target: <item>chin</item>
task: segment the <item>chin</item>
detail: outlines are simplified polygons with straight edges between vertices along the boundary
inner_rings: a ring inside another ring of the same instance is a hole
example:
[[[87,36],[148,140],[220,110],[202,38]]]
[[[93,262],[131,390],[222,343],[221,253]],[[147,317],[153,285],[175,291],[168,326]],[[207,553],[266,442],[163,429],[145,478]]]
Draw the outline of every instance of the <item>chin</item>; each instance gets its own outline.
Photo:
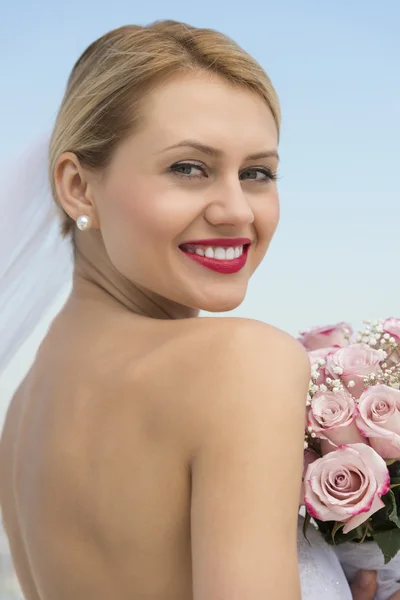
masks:
[[[245,297],[245,293],[237,294],[226,295],[222,294],[207,298],[208,299],[203,298],[202,301],[197,303],[196,306],[199,310],[208,312],[213,313],[219,313],[232,311],[242,304]]]

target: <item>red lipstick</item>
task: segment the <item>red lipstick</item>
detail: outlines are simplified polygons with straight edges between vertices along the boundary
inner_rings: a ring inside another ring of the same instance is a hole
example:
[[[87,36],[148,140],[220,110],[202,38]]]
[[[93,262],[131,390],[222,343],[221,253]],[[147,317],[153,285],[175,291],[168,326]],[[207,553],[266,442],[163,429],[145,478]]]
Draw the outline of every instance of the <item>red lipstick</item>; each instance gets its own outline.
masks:
[[[251,241],[249,238],[224,238],[220,239],[209,239],[186,242],[180,246],[181,251],[185,254],[186,257],[206,268],[222,274],[234,274],[241,270],[246,264],[248,255],[248,251]],[[232,259],[222,259],[210,258],[193,252],[193,246],[206,248],[209,247],[230,247],[235,248],[243,246],[243,251],[240,256]]]
[[[235,247],[249,245],[251,244],[251,239],[247,238],[214,238],[210,239],[198,240],[188,241],[181,245],[183,246],[194,245],[208,247]]]

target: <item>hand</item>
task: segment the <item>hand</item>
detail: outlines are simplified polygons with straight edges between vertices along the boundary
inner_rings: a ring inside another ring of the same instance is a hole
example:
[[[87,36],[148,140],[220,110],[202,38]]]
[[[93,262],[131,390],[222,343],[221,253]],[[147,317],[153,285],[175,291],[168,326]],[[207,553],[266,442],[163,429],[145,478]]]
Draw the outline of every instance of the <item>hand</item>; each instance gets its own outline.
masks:
[[[359,571],[356,577],[351,586],[352,596],[353,594],[353,600],[374,600],[375,595],[377,591],[376,571]],[[400,600],[400,591],[397,591],[389,600]]]
[[[370,571],[364,570],[358,572],[352,584],[351,585],[351,589],[353,600],[374,600],[377,590],[377,579],[375,571]]]

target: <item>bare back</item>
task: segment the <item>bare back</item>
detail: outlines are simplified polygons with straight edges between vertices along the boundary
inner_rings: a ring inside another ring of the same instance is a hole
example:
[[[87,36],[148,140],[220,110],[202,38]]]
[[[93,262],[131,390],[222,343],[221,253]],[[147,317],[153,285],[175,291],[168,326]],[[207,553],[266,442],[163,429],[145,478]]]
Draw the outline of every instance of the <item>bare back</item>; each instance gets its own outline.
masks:
[[[185,600],[191,597],[190,505],[190,480],[189,461],[184,442],[179,433],[184,427],[173,428],[170,415],[179,408],[174,405],[182,380],[174,382],[168,375],[180,338],[191,326],[178,321],[138,324],[129,316],[118,312],[100,323],[95,318],[84,320],[84,327],[73,325],[67,315],[60,316],[40,351],[33,369],[12,401],[3,436],[1,479],[4,519],[19,577],[27,600],[137,598]]]
[[[81,302],[78,312],[67,305],[53,325],[38,354],[33,368],[15,396],[8,412],[0,448],[0,487],[3,518],[18,576],[27,600],[86,600],[146,598],[153,600],[187,600],[191,598],[244,598],[265,599],[275,588],[275,578],[281,576],[279,599],[300,597],[296,553],[296,521],[301,465],[301,447],[279,446],[280,432],[285,429],[301,441],[308,358],[281,333],[271,335],[267,326],[250,325],[250,336],[240,323],[238,337],[229,319],[201,319],[161,320],[135,316],[119,304],[102,299],[103,303]],[[276,503],[275,484],[282,492],[282,501]],[[293,359],[293,366],[288,374],[286,361]],[[272,431],[268,424],[270,418],[275,425]]]

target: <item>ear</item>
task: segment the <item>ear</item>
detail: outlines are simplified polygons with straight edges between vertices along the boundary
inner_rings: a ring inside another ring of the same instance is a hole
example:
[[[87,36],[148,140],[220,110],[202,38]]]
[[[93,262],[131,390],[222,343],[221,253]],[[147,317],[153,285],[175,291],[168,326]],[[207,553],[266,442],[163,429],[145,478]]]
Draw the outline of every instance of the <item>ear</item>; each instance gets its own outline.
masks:
[[[55,166],[54,177],[56,192],[60,203],[65,212],[76,222],[79,216],[86,215],[92,219],[92,228],[99,229],[99,223],[96,209],[94,203],[88,176],[89,172],[81,164],[77,156],[71,152],[65,152],[59,158]]]

